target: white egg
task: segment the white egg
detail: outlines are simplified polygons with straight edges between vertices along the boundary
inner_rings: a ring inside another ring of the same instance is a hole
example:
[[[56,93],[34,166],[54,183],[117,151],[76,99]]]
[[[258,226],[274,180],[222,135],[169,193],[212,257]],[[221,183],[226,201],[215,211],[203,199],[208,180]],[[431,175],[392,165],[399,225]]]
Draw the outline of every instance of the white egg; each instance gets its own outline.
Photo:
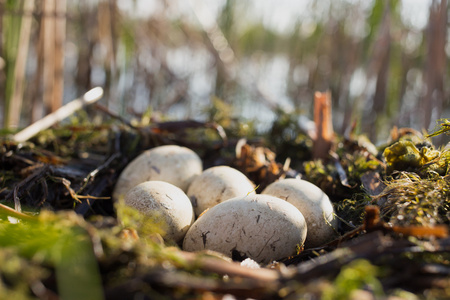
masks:
[[[305,247],[316,247],[321,246],[337,237],[336,229],[339,222],[335,216],[332,204],[328,196],[317,186],[307,181],[298,179],[282,179],[271,184],[265,188],[262,194],[271,195],[283,199],[292,204],[301,211],[306,220],[308,228],[308,234],[305,243]]]
[[[193,151],[188,148],[174,145],[167,145],[153,148],[142,153],[127,165],[118,178],[113,194],[113,199],[117,200],[125,195],[129,189],[145,181],[155,180],[166,181],[180,188],[185,192],[194,178],[203,172],[202,162],[199,156]]]
[[[226,166],[216,166],[208,169],[194,179],[189,187],[187,194],[191,201],[197,216],[201,214],[205,210],[214,206],[226,200],[239,196],[244,196],[251,193],[254,193],[254,185],[244,174],[236,169]]]
[[[268,263],[295,254],[297,247],[303,245],[307,233],[307,229],[304,217],[293,205],[281,199],[267,195],[248,195],[248,196],[232,198],[209,209],[197,219],[186,234],[183,244],[183,249],[187,251],[213,250],[224,254],[230,257],[234,255],[251,258],[258,263]]]
[[[125,204],[130,206],[158,221],[162,220],[167,226],[164,239],[176,242],[181,242],[187,231],[194,221],[195,217],[191,203],[186,194],[179,188],[169,183],[162,181],[147,181],[137,185],[128,191],[124,198]]]

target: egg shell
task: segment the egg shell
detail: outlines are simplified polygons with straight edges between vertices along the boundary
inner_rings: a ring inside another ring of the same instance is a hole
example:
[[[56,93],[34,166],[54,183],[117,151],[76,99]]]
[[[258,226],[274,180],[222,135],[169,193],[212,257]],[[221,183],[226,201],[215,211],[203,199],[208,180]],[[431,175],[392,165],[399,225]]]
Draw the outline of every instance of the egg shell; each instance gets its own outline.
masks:
[[[183,244],[183,249],[187,251],[213,250],[224,254],[229,257],[236,255],[250,258],[259,263],[268,263],[295,254],[298,245],[302,245],[306,237],[307,229],[304,217],[293,205],[281,199],[272,196],[255,194],[242,197],[236,197],[223,202],[211,208],[202,214],[193,224],[186,235]]]
[[[317,186],[307,181],[303,180],[290,178],[291,179],[283,179],[272,183],[263,190],[262,194],[270,195],[281,198],[294,205],[297,209],[301,211],[306,220],[308,228],[308,234],[304,246],[308,248],[321,246],[337,237],[336,230],[338,224],[338,220],[335,216],[332,204],[328,196]]]
[[[145,181],[155,180],[166,181],[180,188],[186,192],[192,180],[197,176],[202,173],[203,169],[201,158],[195,152],[188,148],[174,145],[166,145],[149,149],[138,156],[126,166],[118,178],[113,194],[113,199],[117,200],[125,195],[129,189]]]
[[[130,206],[147,215],[154,218],[162,218],[168,227],[163,239],[177,242],[181,242],[189,228],[195,220],[192,204],[186,194],[179,188],[169,183],[162,181],[147,181],[137,185],[128,191],[124,198],[125,204]]]
[[[200,215],[203,211],[229,199],[239,196],[244,196],[251,193],[254,193],[254,185],[243,173],[236,169],[226,166],[216,166],[208,169],[194,179],[189,187],[187,194],[191,200],[196,216]]]

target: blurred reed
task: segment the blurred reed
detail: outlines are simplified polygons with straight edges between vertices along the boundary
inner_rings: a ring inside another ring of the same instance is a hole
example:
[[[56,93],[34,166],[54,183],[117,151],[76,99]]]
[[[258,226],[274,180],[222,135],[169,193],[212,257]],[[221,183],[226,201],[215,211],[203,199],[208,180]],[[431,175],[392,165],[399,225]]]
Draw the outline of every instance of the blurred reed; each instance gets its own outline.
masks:
[[[281,31],[271,28],[264,19],[253,16],[251,2],[224,0],[216,13],[194,1],[151,0],[152,12],[142,18],[137,1],[129,1],[129,7],[125,7],[116,0],[81,1],[51,0],[1,0],[0,5],[0,57],[2,62],[0,72],[0,119],[5,130],[26,126],[97,85],[104,87],[105,96],[102,102],[111,110],[122,115],[138,116],[149,110],[175,117],[206,118],[205,111],[216,96],[235,107],[237,117],[260,117],[260,122],[268,122],[276,116],[275,107],[312,116],[314,92],[331,90],[335,132],[343,133],[356,123],[357,133],[366,133],[373,141],[386,136],[391,126],[412,127],[419,130],[432,128],[435,120],[445,116],[449,111],[447,67],[447,0],[431,0],[428,24],[424,29],[412,26],[402,18],[400,9],[404,1],[345,1],[308,1],[307,13],[292,22],[292,29]],[[265,112],[251,115],[246,107],[265,108]]]

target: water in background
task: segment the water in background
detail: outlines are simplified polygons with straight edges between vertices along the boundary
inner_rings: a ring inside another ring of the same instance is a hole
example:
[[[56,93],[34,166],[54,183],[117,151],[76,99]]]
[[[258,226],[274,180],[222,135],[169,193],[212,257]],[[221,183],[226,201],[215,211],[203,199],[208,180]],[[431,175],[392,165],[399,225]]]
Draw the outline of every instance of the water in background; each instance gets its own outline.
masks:
[[[257,121],[257,128],[262,131],[267,130],[276,116],[272,106],[267,105],[267,100],[269,100],[283,108],[285,111],[291,112],[296,109],[311,117],[313,90],[303,91],[297,99],[293,99],[289,92],[289,81],[293,81],[293,84],[306,85],[311,76],[308,65],[297,65],[294,71],[290,70],[291,59],[282,53],[276,54],[269,57],[262,51],[257,50],[252,54],[240,58],[236,72],[236,80],[248,89],[241,89],[226,100],[232,102],[238,118]],[[216,73],[211,67],[215,60],[208,51],[193,51],[187,46],[168,51],[167,55],[170,69],[187,80],[187,101],[170,106],[167,113],[172,119],[194,118],[205,119],[205,107],[209,105],[211,96],[215,95]],[[306,37],[315,31],[317,20],[328,13],[326,11],[332,8],[329,1],[291,0],[288,1],[274,1],[275,0],[249,1],[245,20],[241,20],[241,27],[250,26],[249,24],[261,22],[267,28],[281,35],[289,35],[301,19],[301,32]],[[207,6],[201,1],[171,1],[168,19],[182,17],[192,24],[207,23],[202,25],[210,26],[217,21],[223,8],[227,1],[215,1]],[[417,119],[412,112],[416,108],[422,94],[423,79],[412,71],[408,73],[408,86],[396,123],[401,126],[417,126]],[[365,93],[375,90],[375,80],[368,78],[363,66],[357,68],[351,73],[348,90],[350,105],[359,106],[362,113],[370,108],[370,100],[364,99]],[[406,0],[401,2],[401,19],[414,32],[420,32],[427,24],[430,1]],[[130,14],[141,18],[150,18],[161,9],[159,1],[137,1],[133,4],[127,1],[118,1],[119,7]],[[141,112],[153,105],[156,111],[159,104],[157,101],[148,102],[149,95],[152,93],[145,86],[145,82],[135,87],[137,90],[133,101],[133,109]],[[369,33],[363,19],[351,19],[346,25],[351,35],[361,38]],[[410,34],[403,43],[409,51],[415,51],[421,42],[417,35]],[[350,4],[362,6],[359,9],[368,13],[373,4],[372,1],[343,1]],[[334,111],[335,128],[339,129],[346,114],[338,109]],[[268,99],[263,99],[257,96],[261,90]],[[387,137],[386,130],[378,134],[382,139]],[[205,20],[198,20],[207,14]],[[345,13],[345,11],[336,11],[336,13]],[[336,16],[336,18],[345,18],[345,16]],[[314,63],[314,57],[310,63]],[[314,6],[314,11],[310,10]]]
[[[205,2],[197,0],[177,0],[171,1],[153,0],[68,2],[67,29],[64,62],[64,104],[76,98],[91,86],[104,86],[106,94],[102,101],[111,111],[130,118],[150,110],[160,111],[170,119],[187,119],[207,120],[212,97],[217,96],[232,106],[236,117],[245,120],[255,120],[259,131],[266,131],[276,117],[275,108],[279,107],[288,112],[298,112],[308,118],[312,118],[312,105],[314,92],[328,89],[332,91],[334,129],[341,134],[355,122],[359,123],[358,130],[369,135],[372,140],[384,141],[393,126],[431,129],[436,119],[446,116],[448,106],[446,94],[433,105],[431,123],[424,125],[423,100],[426,95],[426,73],[430,66],[426,64],[432,55],[427,55],[428,24],[430,20],[430,0],[404,0],[394,7],[396,1],[366,0],[277,0],[244,1],[225,0]],[[27,65],[27,73],[31,80],[38,69],[37,51],[32,44]],[[378,52],[383,52],[383,38],[388,32],[390,57],[386,74],[382,75],[382,58]],[[380,103],[376,98],[377,78],[386,79],[385,96]],[[78,74],[83,62],[88,67],[89,73]],[[87,86],[80,85],[79,79],[90,77]],[[20,127],[28,125],[29,120],[23,119]],[[448,57],[450,47],[447,42],[445,50]],[[384,24],[388,24],[388,30],[382,31]],[[92,51],[82,55],[86,48]],[[109,20],[101,17],[109,14]],[[0,104],[0,112],[5,108]]]

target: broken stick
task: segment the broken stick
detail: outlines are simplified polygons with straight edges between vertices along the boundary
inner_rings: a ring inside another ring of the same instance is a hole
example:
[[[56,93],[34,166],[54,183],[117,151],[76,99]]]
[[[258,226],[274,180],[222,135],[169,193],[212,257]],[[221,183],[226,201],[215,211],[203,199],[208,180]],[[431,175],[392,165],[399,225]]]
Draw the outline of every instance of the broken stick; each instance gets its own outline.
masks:
[[[80,98],[78,98],[61,107],[57,110],[25,128],[13,136],[13,140],[16,142],[22,142],[26,141],[37,134],[41,131],[46,129],[50,127],[56,123],[61,121],[72,114],[76,111],[87,105],[91,104],[99,100],[103,95],[103,89],[100,87],[95,87],[87,92]]]
[[[318,92],[314,93],[314,120],[316,127],[316,137],[313,142],[313,155],[315,159],[327,159],[329,156],[329,152],[332,147],[334,136],[332,121],[331,104],[331,93],[328,91],[324,93]]]

